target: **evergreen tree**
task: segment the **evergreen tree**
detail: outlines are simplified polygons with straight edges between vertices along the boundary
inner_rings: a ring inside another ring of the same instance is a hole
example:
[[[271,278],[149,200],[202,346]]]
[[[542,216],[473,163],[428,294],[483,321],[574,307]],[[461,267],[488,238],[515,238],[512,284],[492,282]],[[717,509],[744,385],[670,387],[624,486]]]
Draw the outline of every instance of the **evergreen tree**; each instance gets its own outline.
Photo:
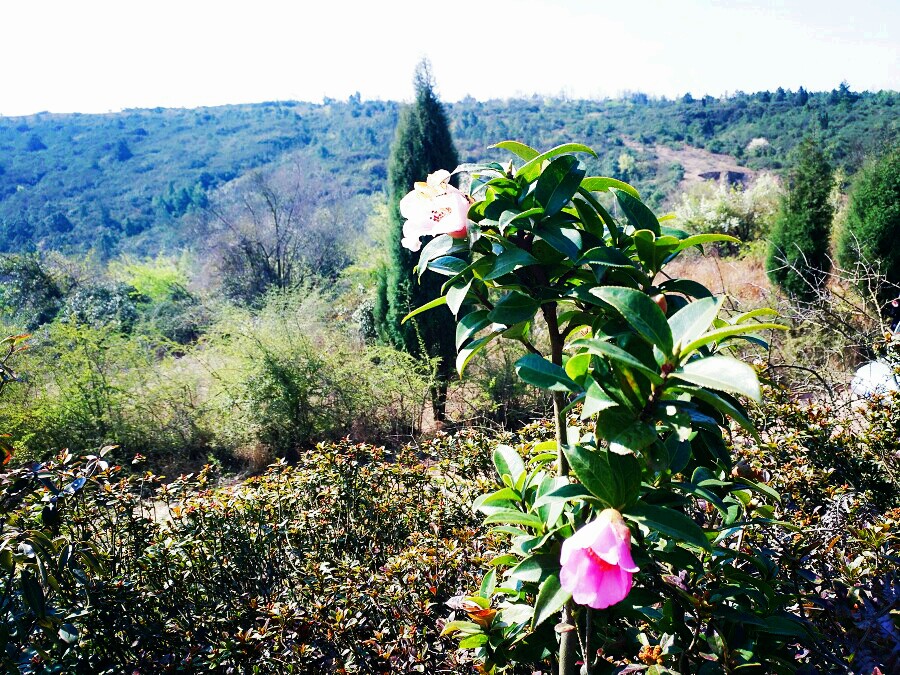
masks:
[[[856,180],[851,193],[847,222],[838,245],[838,259],[844,267],[851,267],[860,259],[878,266],[881,273],[885,275],[890,284],[900,287],[900,184],[900,144],[896,144],[880,157],[867,163]]]
[[[389,215],[390,222],[387,263],[380,273],[374,316],[379,335],[396,347],[418,357],[438,359],[437,377],[439,384],[431,394],[436,419],[443,419],[446,400],[446,384],[455,371],[455,323],[449,309],[442,307],[420,315],[402,325],[401,321],[409,311],[438,297],[444,278],[434,274],[425,274],[419,283],[413,271],[420,255],[401,247],[403,220],[398,203],[413,187],[415,181],[424,181],[428,174],[440,169],[453,170],[458,164],[458,156],[451,137],[446,114],[434,91],[434,85],[428,62],[422,61],[415,70],[415,102],[401,111],[390,157],[388,175]]]
[[[829,239],[833,210],[829,198],[833,180],[833,171],[818,142],[808,137],[799,145],[797,161],[791,175],[771,237],[767,262],[769,278],[787,293],[805,301],[813,300],[816,292],[823,284],[830,268],[829,251]]]

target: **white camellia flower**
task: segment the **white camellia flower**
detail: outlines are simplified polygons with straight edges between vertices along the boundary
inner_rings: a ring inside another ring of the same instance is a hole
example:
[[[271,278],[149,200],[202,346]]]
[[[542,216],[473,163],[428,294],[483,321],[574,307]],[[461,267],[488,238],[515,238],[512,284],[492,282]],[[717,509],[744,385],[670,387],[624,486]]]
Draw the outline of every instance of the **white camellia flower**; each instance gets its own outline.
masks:
[[[450,171],[440,170],[429,175],[426,182],[416,182],[413,190],[402,199],[399,206],[402,216],[407,219],[403,228],[402,246],[412,251],[418,251],[421,246],[420,237],[447,234],[455,238],[465,238],[467,231],[469,200],[465,194],[448,183]]]

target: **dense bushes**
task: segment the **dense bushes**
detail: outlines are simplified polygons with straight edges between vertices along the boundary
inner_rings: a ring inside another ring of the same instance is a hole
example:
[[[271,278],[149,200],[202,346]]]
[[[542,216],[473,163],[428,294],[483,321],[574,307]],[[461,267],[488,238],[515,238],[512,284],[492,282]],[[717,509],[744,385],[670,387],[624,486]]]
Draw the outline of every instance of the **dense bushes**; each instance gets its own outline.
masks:
[[[838,244],[839,259],[845,267],[852,267],[860,258],[876,265],[892,286],[895,294],[900,282],[900,248],[897,243],[900,232],[900,145],[892,148],[881,157],[870,161],[863,170],[852,190],[847,221]]]
[[[799,147],[797,165],[791,175],[771,237],[767,265],[770,279],[790,295],[808,301],[814,298],[818,289],[823,286],[831,265],[829,253],[833,208],[830,199],[833,180],[833,170],[818,142],[807,138]]]
[[[473,568],[484,560],[487,544],[468,509],[488,447],[486,437],[445,437],[389,457],[382,449],[343,442],[305,453],[297,466],[276,465],[261,477],[227,488],[212,490],[208,470],[164,485],[151,473],[126,477],[97,457],[77,461],[67,454],[36,472],[23,470],[2,476],[0,498],[8,515],[2,531],[0,563],[4,591],[0,600],[5,648],[0,659],[6,669],[27,672],[208,672],[311,673],[468,672],[438,635],[447,599],[472,582]]]
[[[307,290],[272,295],[261,310],[224,309],[202,342],[190,347],[166,345],[145,335],[119,333],[106,325],[98,327],[59,320],[35,333],[20,366],[26,377],[0,401],[0,423],[18,449],[18,460],[43,457],[63,447],[78,452],[108,444],[119,445],[121,457],[138,452],[150,458],[156,466],[185,466],[205,461],[210,453],[228,464],[235,455],[256,454],[255,461],[288,456],[321,440],[336,440],[349,433],[358,439],[385,440],[395,436],[408,437],[421,427],[423,406],[428,399],[432,373],[430,366],[386,347],[364,346],[346,332],[322,327],[330,310],[321,295]]]

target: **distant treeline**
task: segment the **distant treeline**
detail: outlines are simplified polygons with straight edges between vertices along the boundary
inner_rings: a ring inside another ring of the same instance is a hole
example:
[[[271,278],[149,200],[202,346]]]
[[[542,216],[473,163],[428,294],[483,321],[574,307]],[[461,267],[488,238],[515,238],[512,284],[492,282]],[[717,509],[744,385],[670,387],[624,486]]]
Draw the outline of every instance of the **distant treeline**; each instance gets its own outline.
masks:
[[[101,115],[41,113],[25,117],[0,117],[0,251],[59,250],[70,252],[93,250],[103,258],[123,251],[145,255],[181,247],[190,241],[182,222],[185,215],[205,209],[212,191],[255,170],[286,163],[298,165],[342,194],[371,194],[383,191],[389,150],[401,103],[363,100],[356,94],[345,101],[327,99],[321,104],[285,101],[208,108],[132,110]],[[830,92],[778,91],[704,98],[654,99],[638,92],[615,100],[594,101],[536,97],[521,99],[479,101],[469,98],[447,105],[453,135],[463,161],[484,157],[487,144],[510,137],[540,148],[575,139],[594,147],[600,156],[589,163],[589,170],[633,182],[655,207],[675,198],[685,167],[659,161],[655,148],[660,145],[677,148],[685,144],[732,156],[740,164],[755,169],[782,169],[788,165],[791,150],[805,135],[817,134],[834,164],[848,175],[858,170],[863,157],[897,135],[900,94],[895,92],[857,93],[844,84]]]

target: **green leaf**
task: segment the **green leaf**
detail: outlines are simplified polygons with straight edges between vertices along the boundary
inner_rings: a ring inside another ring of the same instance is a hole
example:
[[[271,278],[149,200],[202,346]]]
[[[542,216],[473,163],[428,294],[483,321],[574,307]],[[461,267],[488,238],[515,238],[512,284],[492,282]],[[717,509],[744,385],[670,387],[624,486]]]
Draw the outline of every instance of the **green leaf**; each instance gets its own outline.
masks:
[[[461,273],[468,267],[468,263],[462,259],[450,256],[441,256],[430,262],[427,268],[432,272],[446,276],[453,276]],[[421,279],[421,272],[419,275]]]
[[[508,140],[489,146],[489,148],[496,148],[506,150],[514,154],[525,161],[531,160],[539,155],[538,151],[531,147],[519,142],[511,140]]]
[[[447,305],[455,317],[456,316],[465,300],[474,280],[470,279],[464,284],[455,284],[448,289],[445,296]]]
[[[742,336],[752,332],[766,330],[787,330],[788,326],[772,323],[747,323],[734,326],[728,326],[714,330],[702,335],[685,346],[681,353],[686,355],[698,349],[703,346],[713,342],[718,342],[724,339],[735,336]]]
[[[642,373],[648,377],[652,383],[657,384],[661,383],[662,379],[659,373],[649,368],[639,360],[628,352],[613,344],[596,338],[575,341],[572,346],[576,348],[583,348],[591,353],[606,357],[614,361],[618,362]]]
[[[539,308],[540,304],[537,300],[517,291],[511,291],[497,302],[493,310],[489,312],[488,317],[493,322],[509,326],[531,319]]]
[[[585,172],[584,168],[580,168],[578,159],[571,155],[564,155],[553,160],[541,173],[534,190],[534,196],[537,201],[544,206],[546,217],[554,215],[567,205],[577,191]]]
[[[731,321],[731,323],[737,325],[761,316],[776,316],[779,314],[776,310],[769,308],[757,308],[757,309],[746,312],[734,317]]]
[[[559,557],[556,555],[538,554],[524,558],[520,563],[506,572],[504,576],[528,583],[538,583],[552,575],[558,573],[560,569]]]
[[[492,323],[488,317],[488,310],[477,310],[467,314],[459,319],[456,329],[456,348],[459,349],[467,340]]]
[[[581,232],[573,227],[566,227],[553,223],[541,223],[539,227],[535,230],[535,236],[546,242],[550,246],[574,261],[580,258],[583,245],[583,240]]]
[[[556,614],[561,611],[564,606],[571,598],[571,593],[562,589],[557,575],[551,575],[541,584],[535,604],[532,625],[532,631],[545,621]]]
[[[461,632],[465,634],[480,634],[482,631],[481,626],[474,622],[464,620],[450,621],[445,625],[441,633],[442,636],[452,634],[457,632]]]
[[[409,319],[419,314],[447,303],[447,296],[441,296],[419,307],[408,314],[402,319],[401,324],[405,323]]]
[[[587,387],[582,412],[582,419],[586,419],[604,410],[620,405],[610,397],[592,378]]]
[[[619,313],[638,335],[650,344],[656,346],[667,356],[671,356],[673,344],[671,330],[664,314],[657,304],[646,294],[631,288],[610,286],[591,289],[591,293],[610,305]]]
[[[757,373],[752,367],[734,358],[718,355],[691,361],[672,373],[673,377],[704,387],[716,390],[737,393],[748,397],[758,402],[762,399]]]
[[[596,247],[586,251],[576,263],[579,266],[586,264],[592,266],[598,266],[614,268],[634,268],[634,262],[618,249],[613,247]]]
[[[496,259],[490,272],[484,276],[484,280],[493,280],[510,273],[520,267],[537,264],[539,261],[526,251],[519,248],[505,249]]]
[[[741,240],[729,235],[708,233],[710,234],[703,234],[693,235],[681,240],[673,252],[676,253],[688,248],[706,243],[717,242],[741,243]]]
[[[508,475],[511,477],[513,484],[517,483],[521,475],[525,473],[526,469],[524,462],[518,452],[512,447],[505,445],[499,445],[494,451],[492,455],[492,460],[499,476]]]
[[[446,234],[442,234],[435,237],[425,244],[420,253],[418,264],[418,273],[420,278],[429,266],[430,262],[440,257],[467,250],[468,246],[467,241],[455,239]]]
[[[558,146],[536,156],[530,159],[516,171],[516,178],[520,178],[529,183],[535,180],[540,174],[543,162],[559,155],[571,152],[581,152],[589,154],[596,157],[596,153],[590,148],[584,145],[575,143],[571,143]]]
[[[467,347],[459,350],[456,361],[457,370],[461,378],[467,365],[473,356],[480,351],[492,341],[502,334],[499,332],[492,332],[487,335],[472,341]]]
[[[662,282],[659,286],[660,290],[669,293],[678,293],[695,298],[702,298],[713,297],[713,293],[700,283],[689,279],[672,279]]]
[[[562,391],[579,392],[583,389],[568,376],[563,368],[536,354],[529,354],[519,359],[515,364],[516,372],[522,380],[539,388],[552,391]]]
[[[581,187],[591,192],[604,192],[613,189],[622,190],[640,201],[640,194],[634,187],[622,181],[608,177],[587,177],[581,181]]]
[[[534,504],[535,508],[542,506],[561,502],[578,501],[595,498],[587,489],[581,485],[575,483],[562,486],[546,494],[539,497]]]
[[[711,552],[711,545],[704,532],[692,519],[682,513],[669,508],[650,505],[643,502],[637,502],[622,513],[627,519],[680,541]]]
[[[490,639],[488,635],[483,633],[472,635],[462,639],[459,643],[459,649],[474,649],[487,643]]]
[[[668,320],[674,344],[684,345],[692,341],[705,332],[719,313],[724,297],[718,300],[712,297],[707,297],[690,303],[673,314]]]
[[[610,439],[609,444],[609,450],[614,453],[621,455],[630,455],[638,453],[656,441],[658,437],[655,427],[647,423],[641,421],[637,421]]]
[[[545,213],[543,208],[536,207],[520,212],[510,209],[504,211],[500,216],[498,221],[501,233],[505,231],[510,224],[517,221],[530,218],[534,216],[541,216]]]
[[[635,230],[650,230],[655,236],[661,236],[660,226],[656,217],[650,209],[641,201],[628,192],[621,190],[613,190],[617,200],[624,214]]]
[[[739,425],[752,434],[754,438],[758,442],[762,442],[755,427],[746,414],[740,407],[721,397],[714,392],[699,388],[691,387],[683,387],[679,386],[678,389],[686,392],[692,396],[706,403],[715,409],[737,421]]]
[[[498,523],[505,524],[523,525],[534,529],[540,531],[544,530],[544,524],[542,519],[535,514],[523,512],[516,509],[498,509],[485,519],[484,524],[486,525]]]
[[[638,497],[641,481],[641,467],[637,459],[632,455],[617,455],[603,449],[595,450],[577,444],[566,445],[562,448],[573,472],[587,490],[608,507],[620,510]]]

